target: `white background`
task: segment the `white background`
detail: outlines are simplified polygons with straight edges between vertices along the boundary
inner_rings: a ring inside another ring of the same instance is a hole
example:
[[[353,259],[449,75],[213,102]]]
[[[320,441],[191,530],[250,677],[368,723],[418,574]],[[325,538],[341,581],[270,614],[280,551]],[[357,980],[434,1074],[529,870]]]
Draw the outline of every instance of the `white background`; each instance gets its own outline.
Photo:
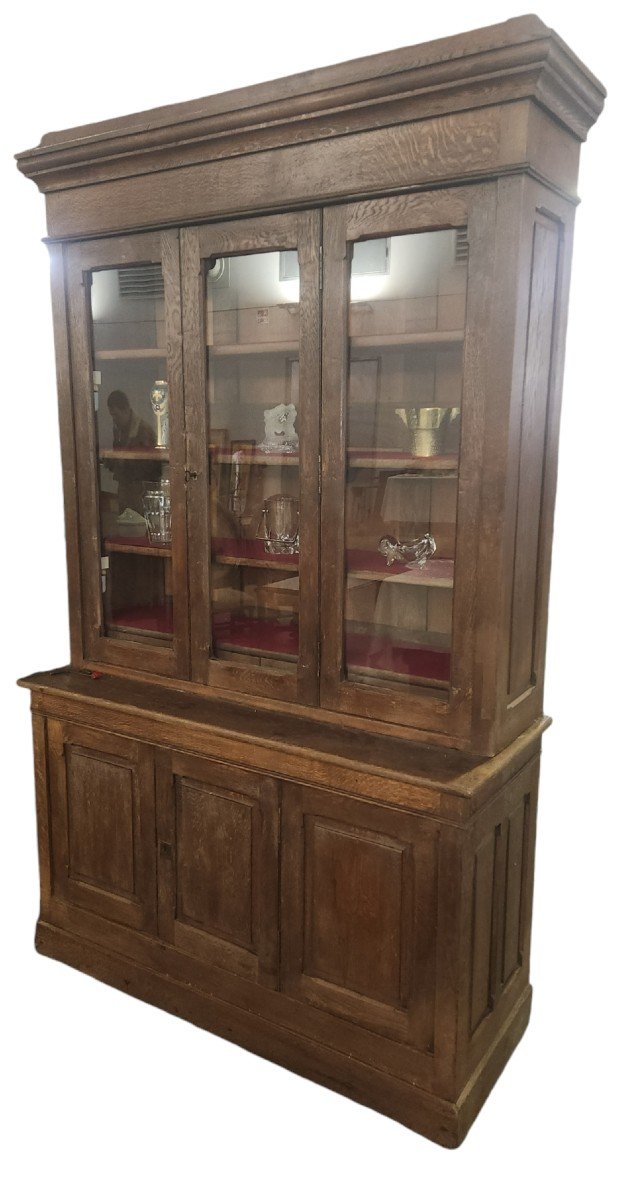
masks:
[[[11,154],[36,144],[44,132],[202,95],[486,25],[517,14],[508,4],[309,3],[169,4],[59,2],[39,7],[16,4],[3,19],[1,198],[3,215],[0,432],[2,552],[2,846],[2,1068],[5,1195],[80,1198],[187,1195],[312,1197],[459,1196],[629,1195],[629,1113],[635,997],[631,971],[634,947],[635,775],[635,373],[634,57],[623,5],[586,6],[548,0],[540,13],[609,88],[609,101],[582,154],[566,368],[545,706],[556,722],[545,738],[540,803],[532,971],[535,994],[531,1026],[464,1145],[456,1152],[441,1150],[401,1126],[33,952],[32,942],[37,912],[37,871],[28,696],[14,688],[15,677],[68,662],[67,608],[57,423],[43,198],[15,169]]]

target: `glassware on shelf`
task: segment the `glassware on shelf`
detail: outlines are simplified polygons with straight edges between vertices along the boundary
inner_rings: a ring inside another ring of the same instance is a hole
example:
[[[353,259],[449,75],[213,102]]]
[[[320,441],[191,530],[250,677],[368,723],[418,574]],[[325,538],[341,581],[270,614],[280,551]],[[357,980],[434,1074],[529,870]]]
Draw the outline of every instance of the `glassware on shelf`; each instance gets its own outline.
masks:
[[[264,440],[258,448],[266,453],[291,454],[298,452],[299,438],[295,426],[297,411],[294,403],[285,404],[281,403],[271,409],[265,409],[264,416],[265,435]]]
[[[283,555],[297,554],[299,550],[299,501],[294,497],[282,494],[277,494],[269,497],[264,502],[263,513],[266,549],[269,553]]]
[[[384,536],[379,543],[379,551],[384,556],[388,567],[397,561],[406,563],[424,570],[428,561],[436,553],[436,542],[431,533],[427,532],[423,537],[410,539],[403,542],[391,535]]]
[[[167,449],[169,442],[169,428],[168,405],[169,401],[168,384],[165,380],[156,380],[151,391],[151,404],[156,420],[156,449]]]
[[[158,482],[150,482],[146,484],[143,499],[144,516],[146,521],[149,541],[154,545],[168,545],[171,540],[171,507],[170,484],[169,480],[162,480]]]

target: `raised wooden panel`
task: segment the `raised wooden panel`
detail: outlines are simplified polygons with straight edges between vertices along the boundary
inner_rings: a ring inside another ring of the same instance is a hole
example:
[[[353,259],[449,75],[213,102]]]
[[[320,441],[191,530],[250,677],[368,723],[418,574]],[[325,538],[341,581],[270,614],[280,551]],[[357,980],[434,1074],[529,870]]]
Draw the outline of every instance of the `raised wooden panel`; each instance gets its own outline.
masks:
[[[546,432],[551,374],[552,349],[560,242],[560,229],[556,222],[538,215],[534,230],[524,383],[519,421],[519,458],[512,596],[511,600],[508,695],[513,700],[535,684],[535,644],[538,607],[537,585]]]
[[[252,908],[254,802],[235,794],[218,792],[192,781],[177,779],[176,784],[176,920],[199,927],[214,935],[225,937],[230,941],[252,948]]]
[[[279,811],[278,786],[270,779],[219,763],[168,751],[157,751],[159,866],[159,930],[163,940],[203,961],[276,987],[278,981],[278,867]]]
[[[156,927],[154,785],[151,747],[102,731],[49,720],[48,730],[52,823],[53,895],[107,918],[148,931]]]
[[[496,841],[501,833],[499,825],[477,849],[474,858],[473,877],[472,952],[471,995],[471,1029],[474,1030],[492,1006],[491,951],[493,920],[494,866]]]
[[[404,1003],[406,989],[401,986],[401,958],[407,958],[410,950],[412,885],[410,848],[384,836],[366,830],[352,829],[309,817],[306,824],[305,949],[304,972],[352,991],[398,1007]]]
[[[134,895],[135,888],[134,849],[135,809],[135,783],[132,766],[124,760],[106,759],[98,753],[71,745],[66,745],[67,798],[69,827],[69,876],[108,890]]]
[[[497,1005],[500,998],[520,967],[528,965],[533,849],[532,832],[537,783],[537,763],[522,773],[514,791],[503,797],[497,809],[497,818],[478,843],[473,855],[471,907],[471,951],[469,1017],[470,1034],[474,1034]]]
[[[330,1012],[387,1036],[431,1050],[433,1045],[435,940],[437,913],[437,833],[416,817],[314,789],[288,785],[283,811],[282,906],[282,956],[285,990]]]

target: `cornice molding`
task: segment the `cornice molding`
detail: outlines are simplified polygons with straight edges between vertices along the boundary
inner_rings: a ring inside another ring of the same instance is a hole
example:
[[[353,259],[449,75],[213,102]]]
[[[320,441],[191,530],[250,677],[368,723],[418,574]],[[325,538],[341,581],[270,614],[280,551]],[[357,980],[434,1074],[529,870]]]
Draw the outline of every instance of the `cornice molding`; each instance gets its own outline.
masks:
[[[535,16],[526,16],[476,31],[216,95],[44,136],[39,146],[16,155],[19,169],[45,192],[126,177],[372,129],[376,129],[450,113],[532,98],[581,141],[602,111],[605,89],[559,37]]]

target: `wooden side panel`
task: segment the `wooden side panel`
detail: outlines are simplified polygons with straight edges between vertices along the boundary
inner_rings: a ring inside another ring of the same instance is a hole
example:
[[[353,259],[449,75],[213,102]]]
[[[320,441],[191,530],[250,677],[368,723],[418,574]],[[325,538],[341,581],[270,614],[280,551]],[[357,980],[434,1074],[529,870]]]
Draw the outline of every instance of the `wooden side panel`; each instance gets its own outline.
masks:
[[[412,1044],[426,1051],[433,1049],[437,894],[438,833],[414,816],[368,805],[350,798],[290,785],[286,790],[283,818],[282,921],[284,987],[287,992],[327,1011],[393,1039]]]
[[[547,420],[551,375],[553,337],[560,242],[559,225],[539,214],[535,221],[526,347],[525,373],[519,424],[519,459],[513,570],[513,586],[511,599],[508,696],[514,700],[535,683],[535,645],[538,610],[537,583]]]
[[[498,825],[495,832],[483,841],[475,852],[473,870],[472,951],[471,998],[471,1031],[475,1029],[492,1006],[491,969],[491,942],[493,923],[493,908],[495,843],[501,829]]]
[[[112,920],[149,931],[155,928],[155,840],[153,760],[151,747],[105,732],[83,728],[56,721],[49,721],[48,732],[52,819],[51,830],[53,861],[53,895]]]
[[[497,1008],[499,1000],[521,967],[525,967],[528,974],[528,958],[533,865],[533,836],[537,783],[537,763],[523,771],[496,804],[493,822],[484,832],[473,852],[471,915],[471,956],[469,1014],[469,1035],[474,1035]]]
[[[269,779],[205,759],[158,750],[159,926],[161,939],[201,961],[272,986],[278,985],[278,874],[279,806],[278,785]]]

